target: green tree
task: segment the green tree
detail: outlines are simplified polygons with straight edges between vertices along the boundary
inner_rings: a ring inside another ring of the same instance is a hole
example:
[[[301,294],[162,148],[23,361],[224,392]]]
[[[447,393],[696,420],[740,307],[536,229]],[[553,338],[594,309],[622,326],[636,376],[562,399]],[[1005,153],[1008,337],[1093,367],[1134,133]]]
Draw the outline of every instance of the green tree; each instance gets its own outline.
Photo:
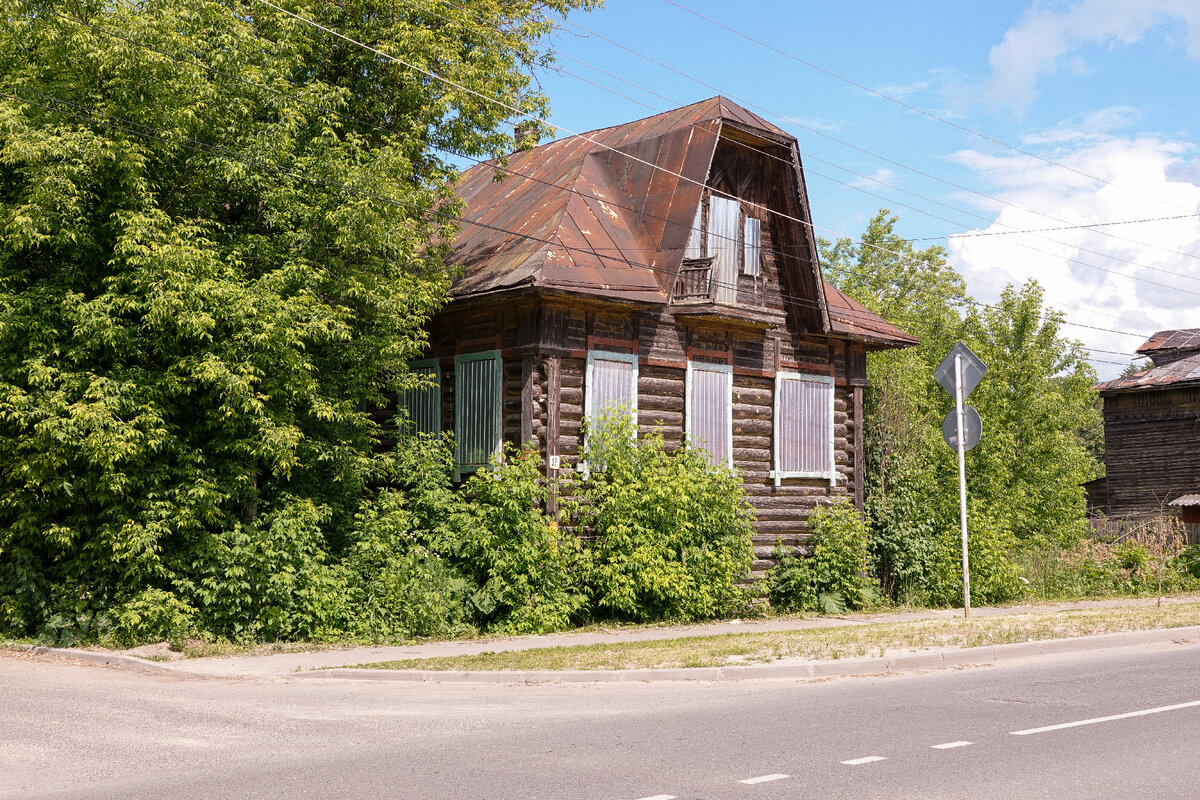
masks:
[[[546,57],[539,40],[552,24],[548,15],[593,5],[593,0],[482,0],[459,3],[396,4],[374,0],[292,0],[287,9],[400,60],[390,60],[257,1],[225,0],[0,0],[0,563],[0,630],[21,633],[52,628],[87,636],[112,626],[150,636],[148,628],[237,624],[258,636],[318,635],[340,624],[322,606],[340,549],[388,466],[380,430],[363,411],[409,381],[404,364],[424,348],[423,325],[446,299],[445,245],[452,233],[451,153],[495,157],[512,147],[508,107],[544,115],[546,102],[532,87],[530,69]]]
[[[848,240],[822,244],[827,276],[852,297],[921,338],[916,348],[872,354],[868,364],[869,389],[864,422],[867,451],[866,509],[871,529],[871,548],[883,589],[899,598],[945,604],[961,602],[961,568],[959,564],[957,463],[955,453],[943,443],[939,425],[954,403],[931,376],[956,340],[964,340],[987,364],[990,372],[969,400],[984,420],[984,436],[967,457],[973,596],[978,601],[1001,600],[1015,593],[1019,586],[1012,556],[1014,548],[1072,539],[1083,530],[1085,509],[1082,483],[1098,473],[1089,435],[1100,423],[1092,385],[1096,378],[1079,345],[1061,336],[1062,315],[1045,307],[1038,284],[1007,288],[996,306],[982,307],[966,294],[963,281],[949,266],[940,247],[919,251],[895,233],[896,218],[882,210],[872,221],[858,246]]]

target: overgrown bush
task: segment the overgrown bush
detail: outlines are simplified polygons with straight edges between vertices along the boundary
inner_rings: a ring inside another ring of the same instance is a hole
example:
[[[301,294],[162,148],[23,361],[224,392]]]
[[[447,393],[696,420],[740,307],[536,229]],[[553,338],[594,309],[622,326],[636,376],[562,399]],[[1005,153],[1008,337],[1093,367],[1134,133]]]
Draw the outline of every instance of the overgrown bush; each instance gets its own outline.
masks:
[[[574,497],[568,506],[573,523],[592,537],[586,552],[587,586],[595,614],[641,621],[662,619],[681,620],[706,619],[731,613],[742,607],[748,598],[740,583],[748,573],[751,560],[752,512],[745,500],[740,476],[726,467],[711,465],[704,451],[685,446],[669,453],[660,430],[636,439],[627,415],[612,415],[586,434],[585,458],[592,468],[589,477],[575,481],[569,488]]]
[[[386,491],[356,519],[354,540],[346,555],[346,564],[355,614],[350,626],[360,636],[378,639],[413,636],[448,636],[470,630],[466,605],[470,584],[451,564],[431,547],[430,537],[421,528],[421,519],[406,506],[410,499],[398,491]]]
[[[467,481],[462,490],[469,503],[471,527],[461,532],[453,552],[461,570],[473,579],[476,589],[470,599],[480,626],[490,631],[510,633],[533,633],[563,629],[584,609],[586,597],[579,582],[580,545],[577,538],[561,529],[544,511],[550,492],[541,469],[542,463],[537,451],[510,447],[493,469],[479,471]]]
[[[1016,598],[1022,591],[1020,571],[1011,558],[1016,544],[1014,535],[1000,523],[986,516],[979,506],[972,503],[968,521],[968,547],[971,599],[973,605],[1001,603]],[[958,606],[962,603],[961,528],[956,526],[944,530],[941,541],[943,548],[936,582],[932,586],[931,603],[940,606]]]
[[[782,611],[806,611],[817,610],[829,613],[839,613],[862,608],[879,600],[878,586],[869,574],[867,529],[863,517],[849,500],[841,499],[815,509],[808,519],[813,549],[810,557],[785,554],[777,548],[778,564],[768,575],[768,593],[772,607]]]
[[[1181,523],[1175,516],[1163,515],[1139,521],[1108,526],[1110,534],[1093,537],[1079,537],[1069,542],[1044,542],[1019,550],[1015,556],[1028,581],[1030,594],[1040,599],[1074,599],[1083,597],[1142,596],[1162,592],[1194,590],[1200,586],[1200,546],[1185,546]]]

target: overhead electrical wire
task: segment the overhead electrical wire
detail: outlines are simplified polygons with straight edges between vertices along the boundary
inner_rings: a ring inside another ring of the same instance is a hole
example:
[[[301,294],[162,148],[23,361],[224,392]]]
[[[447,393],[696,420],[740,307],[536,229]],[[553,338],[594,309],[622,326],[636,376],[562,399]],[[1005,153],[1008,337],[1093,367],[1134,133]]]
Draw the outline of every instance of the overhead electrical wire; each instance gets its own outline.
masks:
[[[940,216],[918,207],[895,200],[861,186],[841,181],[805,165],[804,170],[805,175],[814,175],[883,201],[891,206],[897,206],[964,229],[971,229],[966,224]],[[1104,272],[1123,278],[1200,296],[1200,290],[1189,289],[1142,278],[1059,254],[1019,241],[1017,246],[1070,263]],[[993,222],[989,218],[942,202],[865,175],[807,153],[804,159],[808,161],[815,160],[842,170],[862,179],[878,184],[956,212],[966,214],[986,222]],[[1158,267],[1142,264],[1133,260],[1044,237],[1038,237],[1054,244],[1129,264],[1133,266],[1189,280],[1200,281],[1200,275],[1192,276]],[[658,108],[566,70],[556,70],[660,114],[671,115],[672,111]],[[787,160],[744,142],[731,140],[735,144],[771,159],[790,164]],[[1136,322],[1132,319],[1067,304],[1060,304],[1067,307],[1116,319]],[[971,279],[990,285],[996,285],[976,276]],[[637,88],[643,88],[622,79],[618,79]],[[664,97],[669,102],[678,104],[678,101]],[[1179,215],[1184,218],[1194,215]]]
[[[656,164],[624,152],[598,141],[584,133],[579,133],[557,124],[539,120],[530,113],[476,91],[438,74],[354,39],[326,26],[282,8],[269,0],[255,0],[260,4],[270,7],[299,21],[402,65],[506,109],[515,114],[535,122],[544,122],[570,135],[581,138],[599,147],[659,171],[665,172],[685,181],[704,186],[699,182]],[[794,222],[841,236],[839,232],[817,226],[812,222],[799,219],[759,204],[747,203],[761,209],[766,213],[773,214]],[[1117,273],[1129,279],[1184,292],[1200,295],[1200,293],[1123,274]],[[575,24],[583,30],[588,30]]]
[[[664,268],[637,262],[623,257],[609,256],[591,249],[575,247],[437,210],[429,209],[415,203],[394,198],[347,184],[313,176],[259,159],[244,156],[228,149],[166,134],[156,127],[107,114],[99,114],[78,104],[21,87],[25,91],[76,110],[70,111],[39,103],[13,91],[3,95],[48,111],[79,120],[90,120],[131,135],[150,139],[281,175],[310,182],[323,187],[351,192],[399,207],[430,213],[437,217],[492,230],[529,241],[561,248],[568,251],[578,251],[629,266],[667,274],[673,274]],[[822,304],[807,298],[799,298],[781,293],[780,298],[787,304],[819,310]],[[875,314],[850,308],[838,310],[837,315],[852,322],[856,317],[866,320],[879,319]],[[1063,324],[1121,334],[1143,336],[1094,326],[1081,325],[1062,319]],[[978,301],[967,301],[973,305],[985,308],[993,307]],[[1114,352],[1105,351],[1080,345],[1081,349],[1091,352]],[[1096,363],[1125,364],[1098,359],[1088,359]],[[897,314],[910,319],[919,320],[915,315]],[[579,283],[580,287],[595,288],[591,284]]]
[[[196,142],[192,142],[195,146],[191,146],[186,143],[177,141],[173,143],[200,151],[239,161],[250,166],[256,166],[266,168],[277,173],[312,181],[320,184],[334,186],[334,187],[366,194],[385,201],[411,208],[416,208],[423,210],[413,204],[388,198],[347,185],[334,183],[309,176],[302,175],[293,171],[286,170],[279,165],[273,165],[263,162],[255,160],[248,161],[243,158],[239,158],[233,153],[224,148],[214,148],[210,146],[203,146]],[[590,253],[599,258],[605,258],[628,264],[631,266],[640,266],[647,269],[663,272],[662,268],[656,268],[652,266],[629,261],[629,259],[607,256],[596,251],[579,248],[571,248],[558,243],[540,239],[516,232],[484,224],[474,220],[470,220],[454,216],[455,220],[466,224],[479,225],[530,240],[538,241],[544,244],[549,244],[567,249],[575,249]],[[154,48],[148,47],[134,40],[114,34],[106,29],[88,25],[90,27],[103,32],[108,33],[131,44],[137,45],[156,52],[174,60],[204,68],[238,81],[244,83],[258,87],[279,94],[283,94],[275,90],[260,84],[256,84],[242,80],[236,76],[211,68],[201,62],[182,59]],[[1108,328],[1101,328],[1097,326],[1089,326],[1071,322],[1064,319],[1063,324],[1087,328],[1125,335],[1136,336],[1143,336],[1146,334],[1138,334],[1120,331]],[[788,296],[781,292],[779,295],[781,301],[787,301],[797,304],[807,304],[809,307],[816,308],[820,305],[806,298],[797,298],[793,296]],[[137,131],[117,125],[116,128],[127,132],[136,135],[146,135],[163,142],[172,143],[165,139],[159,136],[155,136],[144,131],[139,134]],[[154,130],[151,126],[147,126],[132,122],[128,120],[121,120],[129,125],[134,126],[141,127],[148,130]],[[838,312],[844,317],[848,316],[853,317],[854,313],[852,309],[844,309]],[[387,131],[387,128],[360,120],[355,121],[368,125],[377,129]],[[59,113],[65,113],[60,109],[55,109],[36,103],[31,104]],[[1083,348],[1093,352],[1106,352],[1115,353],[1115,351],[1104,351],[1097,348],[1088,348]],[[68,105],[75,105],[62,100],[59,98],[49,98]],[[975,306],[988,307],[987,305],[976,301],[972,301]],[[70,21],[87,25],[89,23],[83,23],[72,18],[66,17]],[[15,98],[24,100],[29,103],[28,98],[22,98],[17,95],[9,95]],[[332,113],[337,113],[341,116],[350,119],[356,119],[335,111]],[[95,113],[89,113],[88,116],[94,119],[96,118]],[[905,253],[895,253],[903,258],[907,257]],[[34,4],[26,2],[27,5],[33,6]],[[331,109],[321,109],[327,111],[334,111]],[[1098,363],[1112,363],[1114,362],[1100,362]],[[47,98],[44,94],[40,96]],[[110,118],[111,119],[121,119],[119,118]],[[441,214],[444,212],[435,212]],[[72,116],[80,116],[72,114]],[[111,123],[103,123],[111,125]]]
[[[1143,278],[1089,263],[1075,258],[1054,253],[1023,242],[1017,245],[1029,250],[1088,268],[1109,273],[1119,277],[1173,290],[1200,296],[1200,291],[1187,289]],[[964,228],[970,228],[967,225],[935,215],[923,209],[903,203],[868,190],[863,187],[841,181],[806,167],[804,173],[817,175],[831,181],[882,200],[889,205],[902,207],[938,220]],[[1042,237],[1054,244],[1097,255],[1154,271],[1165,273],[1173,277],[1191,280],[1200,280],[1200,278],[1148,265],[1139,264],[1131,260],[1052,239]],[[848,172],[860,178],[887,186],[896,190],[944,207],[948,209],[973,216],[981,220],[991,222],[986,217],[948,205],[932,199],[860,174],[841,166],[809,154],[807,158],[817,160]],[[655,112],[670,116],[674,114],[673,110],[664,111],[644,102],[566,70],[558,68],[558,72],[563,72],[591,85]],[[679,101],[602,70],[573,57],[567,56],[573,61],[604,74],[641,91],[656,96],[676,105]],[[1140,321],[1114,314],[1056,301],[1057,305],[1090,314],[1128,322],[1140,323]],[[461,28],[469,30],[461,21],[455,20],[422,3],[411,0],[403,0],[409,5],[436,16]],[[791,162],[776,155],[746,143],[734,141],[735,144],[769,158],[786,163],[790,166]],[[998,288],[1003,288],[994,283],[974,275],[971,280]],[[470,14],[474,12],[448,1],[447,5]],[[493,27],[484,22],[476,31],[483,27],[492,32],[499,32]],[[844,234],[821,227],[822,230],[844,238]],[[693,78],[697,82],[719,92],[720,89]],[[661,63],[639,53],[643,57],[657,64]],[[811,223],[807,223],[810,227],[821,228]],[[612,42],[626,49],[631,49],[617,43]],[[773,113],[766,109],[761,109],[768,113]],[[1001,203],[999,199],[989,198]],[[577,25],[581,30],[588,30]],[[1044,215],[1051,220],[1055,218]],[[674,68],[666,67],[677,72]]]
[[[646,61],[729,98],[778,120],[785,126],[793,126],[906,171],[998,204],[1061,223],[1062,220],[1050,214],[1040,212],[980,191],[895,160],[837,137],[726,91],[697,77],[671,66],[648,55],[586,27],[573,20],[565,19],[567,24],[589,35],[594,36]],[[1195,254],[1164,248],[1156,244],[1137,241],[1103,231],[1096,231],[1102,235],[1142,246],[1194,258],[1200,258]],[[635,87],[652,94],[658,94],[642,87]],[[1097,253],[1105,257],[1114,257],[1104,253]],[[808,158],[817,158],[809,152]],[[1190,278],[1179,273],[1170,273]],[[1179,208],[1173,204],[1166,204]]]
[[[402,65],[506,109],[520,117],[541,123],[530,113],[483,94],[433,72],[351,38],[340,32],[287,10],[267,0],[255,0],[261,4],[274,9],[296,20]],[[665,172],[687,182],[703,186],[702,183],[655,164],[623,152],[596,140],[586,134],[577,133],[563,126],[552,123],[546,123],[570,135],[577,136],[603,149],[610,151],[659,171]],[[769,213],[810,228],[820,228],[811,223],[760,204],[747,203]],[[1076,326],[1119,333],[1131,336],[1146,336],[1076,323],[1068,323]],[[840,232],[820,229],[841,236]],[[898,251],[890,251],[902,256]]]
[[[885,94],[749,35],[739,30],[702,14],[674,0],[662,1],[700,19],[753,43],[851,86],[921,115],[993,144],[1094,181],[1164,205],[1186,211],[1190,209],[1106,180],[987,135],[934,113]]]

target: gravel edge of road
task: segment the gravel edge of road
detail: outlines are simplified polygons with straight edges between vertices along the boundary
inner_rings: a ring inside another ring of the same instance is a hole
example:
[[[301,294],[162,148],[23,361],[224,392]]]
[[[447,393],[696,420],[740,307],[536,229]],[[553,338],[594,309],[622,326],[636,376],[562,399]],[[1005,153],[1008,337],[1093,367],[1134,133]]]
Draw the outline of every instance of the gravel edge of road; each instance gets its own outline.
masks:
[[[787,660],[764,664],[717,667],[611,670],[452,671],[351,668],[316,669],[275,675],[287,679],[430,683],[522,684],[681,681],[727,682],[768,679],[809,680],[856,676],[910,673],[935,669],[991,665],[1024,658],[1170,643],[1200,644],[1200,625],[974,647],[918,651],[888,656],[809,661]],[[151,672],[193,677],[224,678],[264,677],[232,673],[222,675],[189,671],[185,662],[165,663],[114,653],[9,643],[7,649]]]
[[[677,681],[698,681],[721,682],[769,679],[805,680],[855,676],[908,673],[934,669],[990,665],[1024,658],[1168,643],[1200,643],[1200,626],[1180,627],[1023,642],[1013,644],[921,651],[890,656],[812,661],[787,660],[765,664],[714,667],[612,670],[453,671],[338,668],[294,673],[291,677],[314,679],[451,683],[513,683],[518,684]]]

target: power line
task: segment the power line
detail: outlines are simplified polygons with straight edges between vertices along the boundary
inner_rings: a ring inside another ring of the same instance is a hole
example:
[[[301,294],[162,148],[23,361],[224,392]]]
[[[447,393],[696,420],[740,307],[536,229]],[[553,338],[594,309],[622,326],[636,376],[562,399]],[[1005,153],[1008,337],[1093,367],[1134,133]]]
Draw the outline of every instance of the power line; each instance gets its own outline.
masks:
[[[397,57],[353,39],[344,34],[282,8],[267,0],[256,0],[261,4],[275,9],[288,16],[376,54],[417,71],[433,79],[441,81],[508,110],[522,117],[535,121],[539,121],[531,114],[504,102],[487,96],[426,69],[409,63]],[[704,188],[704,184],[681,174],[616,149],[585,134],[576,133],[560,125],[548,123],[553,127],[626,158]],[[840,235],[836,232],[759,204],[747,202],[747,204],[779,217],[813,229],[819,228],[828,232]],[[1142,337],[1146,334],[1134,334],[1075,323],[1068,323],[1076,326],[1119,333],[1126,335]]]
[[[1034,252],[1041,253],[1048,256],[1085,267],[1105,272],[1128,279],[1141,282],[1160,287],[1193,294],[1200,296],[1200,291],[1179,288],[1171,284],[1165,284],[1155,281],[1130,275],[1104,267],[1091,264],[1069,256],[1063,256],[1038,248],[1026,243],[1019,243],[1019,245]],[[897,205],[959,227],[968,228],[965,224],[940,217],[917,207],[898,202],[893,199],[884,197],[859,186],[843,182],[807,167],[805,173],[819,176],[846,187],[851,188],[882,200],[890,205]],[[563,73],[594,86],[602,90],[620,97],[628,101],[644,107],[652,111],[674,117],[687,124],[695,125],[685,119],[677,116],[674,110],[664,111],[644,102],[628,96],[611,88],[600,84],[561,68],[556,68],[556,71]],[[848,172],[861,178],[873,181],[905,193],[944,207],[948,209],[973,216],[981,220],[991,222],[986,217],[959,209],[921,195],[896,187],[857,173],[839,165],[815,157],[810,154],[809,158],[817,160]],[[1066,247],[1070,247],[1085,252],[1089,252],[1110,259],[1121,261],[1155,271],[1166,273],[1174,277],[1192,280],[1200,280],[1191,276],[1147,265],[1140,265],[1131,260],[1108,254],[1090,250],[1051,239],[1052,243]],[[628,85],[647,93],[662,98],[671,103],[678,104],[677,100],[665,96],[627,80],[620,78],[580,60],[567,56],[568,58],[589,68],[610,76]],[[408,5],[417,7],[424,11],[440,18],[465,30],[467,26],[460,21],[446,16],[424,4],[410,0],[404,0]],[[767,151],[744,142],[732,140],[734,144],[760,155],[792,166],[790,161]],[[1133,322],[1137,321],[1122,316],[1105,312],[1099,312],[1093,309],[1087,309],[1067,303],[1059,302],[1061,306],[1122,321]],[[998,288],[1003,288],[992,282],[974,275],[971,280]],[[845,237],[845,234],[827,229],[821,229],[839,237]],[[470,10],[448,3],[453,7],[466,13],[471,14]],[[719,88],[711,86],[693,78],[699,83],[719,92]],[[819,227],[810,222],[800,222],[814,228]],[[496,30],[484,22],[484,26],[489,30]],[[572,22],[583,31],[589,30]],[[661,63],[642,55],[656,64]],[[876,247],[878,246],[864,244],[868,246]],[[768,113],[773,113],[764,109]]]
[[[710,90],[726,96],[746,106],[779,120],[782,124],[797,127],[812,134],[917,175],[999,204],[1060,223],[1064,221],[1047,213],[1037,211],[980,191],[882,155],[780,114],[714,85],[590,29],[573,20],[567,19],[566,23],[581,31],[611,44],[654,65],[658,66]],[[1194,258],[1200,258],[1194,254],[1168,249],[1155,244],[1133,240],[1103,231],[1096,231],[1102,235],[1141,246]],[[1082,248],[1077,248],[1103,257],[1135,263],[1109,254]],[[1139,266],[1191,279],[1190,276],[1144,265]],[[641,90],[651,94],[658,94],[639,86]],[[807,157],[823,161],[810,153]],[[1055,242],[1064,246],[1075,246],[1060,242]],[[830,162],[824,162],[840,168],[844,168]],[[1090,266],[1084,262],[1075,262]],[[848,184],[841,184],[856,188]]]
[[[239,161],[250,166],[257,166],[277,173],[315,182],[333,188],[339,188],[375,197],[375,198],[410,208],[424,209],[411,203],[407,203],[384,197],[375,193],[369,192],[346,185],[328,181],[301,174],[294,171],[285,169],[280,165],[273,165],[256,160],[252,160],[248,161],[242,158],[237,158],[233,152],[225,148],[218,148],[206,149],[197,146],[201,143],[192,140],[192,144],[176,142],[176,144],[201,152],[205,152],[226,158]],[[551,244],[562,247],[561,243],[553,243],[523,234],[472,220],[450,215],[450,218],[465,224],[477,225],[495,230],[515,236],[521,237],[528,240],[538,241],[544,244]],[[123,130],[134,135],[139,135],[148,136],[159,141],[172,143],[161,137],[146,133],[145,130],[157,130],[150,126],[142,125],[138,123],[133,123],[128,120],[121,120],[130,125],[135,125],[144,129],[141,133],[140,132],[119,126],[115,126],[110,123],[103,123],[120,130]],[[809,307],[818,308],[820,304],[806,298],[799,298],[780,292],[779,295],[780,302],[790,302],[795,305],[808,305]],[[1113,329],[1101,328],[1097,326],[1088,326],[1070,322],[1063,319],[1063,324],[1070,325],[1126,335],[1144,337],[1144,334],[1137,334],[1117,331]],[[843,318],[849,317],[860,316],[864,318],[875,318],[874,314],[863,314],[852,309],[839,311]],[[614,260],[621,261],[630,266],[640,266],[647,269],[658,271],[666,273],[667,271],[660,268],[656,268],[645,264],[639,264],[628,259],[620,258]],[[578,248],[564,247],[564,249],[573,250],[578,250],[582,252],[588,252],[599,258],[606,258],[613,260],[611,256],[606,256],[593,250]],[[898,255],[903,259],[910,258],[905,254],[901,253],[865,243],[861,243],[867,246],[872,246]],[[66,113],[59,109],[52,108],[36,103],[31,104],[58,113]],[[988,307],[987,305],[973,300],[968,300],[969,303],[979,307]],[[82,107],[57,98],[53,98],[56,102],[61,102],[68,105],[73,105],[78,108]],[[28,98],[21,98],[17,95],[9,95],[15,98],[24,100],[29,103]],[[197,62],[192,62],[197,66],[205,67],[207,65]],[[257,85],[270,91],[275,91],[257,84],[251,85]],[[89,113],[89,117],[95,119],[95,114]],[[139,43],[126,39],[129,43],[138,44]],[[68,114],[70,116],[74,116],[80,118],[78,115]],[[382,130],[386,130],[377,126],[373,126]],[[110,119],[122,119],[118,118],[110,117]],[[43,97],[49,97],[44,95],[39,95]],[[446,217],[444,213],[440,215]],[[33,4],[26,3],[28,6]],[[219,150],[224,152],[215,152]],[[847,270],[853,273],[853,270]],[[344,117],[347,115],[340,115]]]
[[[575,247],[466,218],[440,210],[428,209],[410,201],[400,200],[344,183],[316,177],[276,164],[244,156],[226,148],[203,144],[197,141],[164,136],[162,131],[152,126],[105,114],[98,114],[81,105],[23,88],[28,92],[53,102],[76,109],[74,112],[36,102],[20,94],[10,93],[5,96],[57,114],[81,120],[89,119],[116,130],[257,168],[279,175],[310,182],[328,188],[351,192],[399,207],[430,213],[443,219],[492,230],[529,241],[560,247],[565,250],[581,252],[629,266],[670,274],[670,270],[618,257],[608,256],[590,249]],[[781,292],[779,296],[782,303],[800,307],[821,308],[820,303],[812,299],[795,297]],[[838,310],[837,315],[852,322],[856,318],[867,320],[878,320],[878,316],[868,311],[862,312],[852,308]],[[1061,324],[1144,338],[1145,334],[1136,334],[1074,323],[1063,319]],[[968,300],[969,304],[985,308],[992,307],[978,301]],[[580,283],[581,287],[595,288],[588,284]],[[914,320],[919,318],[901,314]]]
[[[1166,201],[1114,183],[1015,146],[898,99],[866,86],[767,43],[689,8],[674,0],[662,1],[698,18],[796,62],[903,108],[944,124],[983,140],[1086,178],[1162,204],[1186,211],[1191,210]]]

